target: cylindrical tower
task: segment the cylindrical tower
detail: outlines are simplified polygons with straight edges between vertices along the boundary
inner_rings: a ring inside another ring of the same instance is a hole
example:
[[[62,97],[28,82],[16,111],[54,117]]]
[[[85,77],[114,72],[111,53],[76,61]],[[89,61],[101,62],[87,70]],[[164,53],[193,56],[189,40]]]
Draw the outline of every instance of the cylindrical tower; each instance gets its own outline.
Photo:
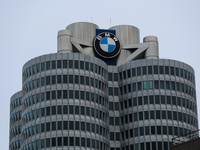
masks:
[[[136,27],[128,25],[117,25],[119,26],[115,26],[108,29],[112,30],[116,30],[116,35],[119,39],[121,45],[128,45],[133,44],[140,43],[140,36],[139,29]],[[121,51],[118,57],[118,64],[120,64],[120,62],[127,58],[132,52],[128,50],[121,49]]]
[[[9,148],[10,150],[15,149],[20,149],[21,147],[21,139],[22,123],[22,118],[21,120],[22,114],[22,92],[20,91],[16,93],[11,97],[10,102],[10,129],[9,134],[10,132]]]
[[[23,110],[22,147],[26,149],[27,148],[35,147],[35,149],[45,149],[58,147],[62,149],[79,149],[83,148],[104,149],[109,149],[109,130],[108,121],[109,117],[108,110],[107,81],[107,65],[102,61],[90,56],[76,53],[59,53],[55,54],[46,55],[32,59],[25,64],[23,68]]]
[[[197,106],[195,92],[194,70],[188,65],[179,61],[162,59],[145,59],[130,62],[119,67],[119,74],[120,78],[119,85],[121,95],[120,98],[121,134],[122,139],[121,146],[131,148],[129,149],[148,150],[170,150],[173,136],[182,135],[198,129],[197,112]]]

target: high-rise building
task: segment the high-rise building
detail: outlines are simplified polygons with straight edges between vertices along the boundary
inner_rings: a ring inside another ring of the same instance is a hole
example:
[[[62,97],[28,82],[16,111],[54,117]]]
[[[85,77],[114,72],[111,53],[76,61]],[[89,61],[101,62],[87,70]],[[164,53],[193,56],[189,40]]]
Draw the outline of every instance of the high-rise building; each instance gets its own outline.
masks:
[[[57,43],[58,41],[58,52],[37,57],[30,60],[24,64],[22,71],[22,90],[16,93],[11,97],[10,106],[10,131],[9,150],[32,150],[45,149],[50,150],[72,149],[128,150],[170,150],[173,136],[181,135],[198,129],[196,96],[195,89],[195,80],[194,71],[192,67],[182,62],[168,59],[159,59],[157,37],[153,36],[144,37],[143,42],[140,44],[139,29],[133,26],[125,25],[114,26],[107,30],[101,29],[96,25],[92,23],[79,22],[68,25],[66,29],[58,32]]]

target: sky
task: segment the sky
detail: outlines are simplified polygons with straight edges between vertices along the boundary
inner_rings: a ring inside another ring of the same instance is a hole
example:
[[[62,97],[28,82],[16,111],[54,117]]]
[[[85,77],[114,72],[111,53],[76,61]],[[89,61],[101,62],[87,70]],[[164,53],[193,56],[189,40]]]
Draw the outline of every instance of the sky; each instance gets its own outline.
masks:
[[[9,145],[9,124],[10,102],[10,97],[15,93],[22,89],[22,67],[27,61],[33,58],[44,54],[55,53],[57,52],[57,32],[66,28],[67,25],[76,22],[91,22],[97,24],[102,29],[106,29],[116,25],[132,25],[138,27],[140,30],[140,42],[142,43],[145,36],[153,35],[158,37],[159,47],[159,58],[172,59],[187,63],[194,68],[196,79],[196,88],[198,107],[200,110],[200,104],[198,100],[200,99],[200,66],[199,68],[200,62],[199,58],[200,52],[198,45],[200,42],[200,8],[200,0],[190,0],[170,0],[166,1],[158,0],[102,0],[100,1],[94,0],[36,0],[32,1],[28,0],[17,0],[13,1],[9,0],[0,0],[0,96],[1,94],[0,101],[1,105],[0,114],[0,120],[2,121],[0,125],[0,141],[1,149],[4,150],[8,149]],[[198,118],[200,121],[200,112],[198,109]]]

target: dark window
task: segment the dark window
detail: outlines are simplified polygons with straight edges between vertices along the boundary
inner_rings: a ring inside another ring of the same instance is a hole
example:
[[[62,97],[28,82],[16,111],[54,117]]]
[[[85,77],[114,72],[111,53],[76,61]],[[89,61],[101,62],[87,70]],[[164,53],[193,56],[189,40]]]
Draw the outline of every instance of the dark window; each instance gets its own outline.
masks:
[[[46,107],[46,116],[49,116],[50,114],[50,107]]]
[[[169,74],[169,66],[165,66],[165,74]]]
[[[47,92],[46,93],[46,100],[50,100],[50,91],[49,91]]]
[[[57,68],[61,68],[61,60],[57,60]]]
[[[57,124],[57,130],[62,130],[62,121],[58,121]]]
[[[46,64],[46,70],[50,70],[50,61],[47,61]]]
[[[52,112],[52,115],[55,115],[56,113],[56,106],[52,106],[51,108]]]
[[[63,83],[67,83],[67,75],[63,75]]]
[[[135,70],[135,68],[133,68],[132,71],[132,77],[134,77],[136,75]]]
[[[154,74],[158,74],[158,66],[154,66]]]
[[[63,139],[64,143],[64,146],[68,146],[68,137],[64,137],[64,141]]]
[[[146,66],[144,66],[143,65],[142,70],[143,75],[146,75]]]
[[[69,140],[69,144],[70,146],[74,146],[74,137],[70,137]]]
[[[79,64],[77,60],[75,60],[75,64],[74,64],[76,69],[79,69]]]
[[[69,60],[69,68],[73,68],[73,60]]]
[[[57,83],[62,83],[61,75],[57,75]]]
[[[174,75],[174,67],[170,67],[170,71],[171,75]]]
[[[152,66],[148,66],[148,74],[152,74]]]
[[[52,131],[56,130],[56,122],[52,122]]]
[[[52,81],[51,79],[52,84],[56,84],[56,76],[54,75],[55,76],[51,76],[51,77]]]
[[[137,76],[140,76],[141,74],[141,67],[137,67]]]
[[[155,126],[151,126],[151,134],[155,134]]]
[[[63,91],[59,90],[57,92],[57,99],[62,99],[62,92]]]
[[[51,60],[51,69],[56,69],[56,64],[54,59],[52,62]]]
[[[67,121],[63,121],[63,130],[67,130],[68,128],[68,122]]]
[[[62,146],[62,137],[57,137],[57,144],[58,146]]]
[[[108,81],[112,81],[113,80],[112,77],[112,73],[108,73]]]
[[[46,123],[46,131],[50,131],[50,123]]]

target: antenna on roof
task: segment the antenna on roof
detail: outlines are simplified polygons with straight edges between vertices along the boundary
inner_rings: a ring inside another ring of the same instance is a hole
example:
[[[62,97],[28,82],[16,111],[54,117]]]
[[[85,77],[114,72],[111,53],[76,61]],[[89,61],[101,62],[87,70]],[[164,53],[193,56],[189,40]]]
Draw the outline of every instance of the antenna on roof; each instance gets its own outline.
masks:
[[[91,24],[92,22],[92,16],[91,18]]]

